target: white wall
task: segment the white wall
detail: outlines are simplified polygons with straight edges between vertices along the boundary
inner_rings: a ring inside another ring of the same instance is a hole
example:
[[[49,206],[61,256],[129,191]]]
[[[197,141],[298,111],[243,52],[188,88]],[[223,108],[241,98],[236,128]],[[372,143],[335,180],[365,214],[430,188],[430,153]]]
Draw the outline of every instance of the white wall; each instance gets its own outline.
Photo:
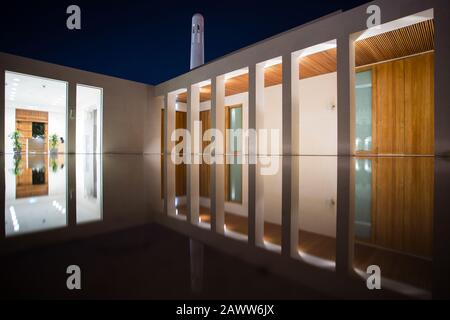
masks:
[[[300,97],[300,147],[301,155],[337,155],[337,73],[331,73],[299,81]],[[305,228],[325,235],[334,235],[335,221],[328,216],[324,226],[315,226],[310,224],[314,221],[313,215],[321,210],[329,213],[331,209],[328,206],[332,198],[336,199],[335,192],[337,182],[336,164],[329,158],[319,157],[305,160],[301,168],[301,183],[304,188],[302,197],[306,207],[302,208],[301,220],[305,223]],[[278,129],[280,133],[278,149],[271,150],[270,156],[282,155],[282,85],[265,88],[265,108],[264,129]],[[282,172],[281,167],[275,176],[264,176],[265,221],[281,225],[281,202]],[[244,216],[248,216],[248,167],[243,165],[243,205],[226,203],[225,211]],[[225,97],[225,106],[243,104],[243,128],[248,129],[248,93],[243,93]],[[211,102],[207,101],[200,104],[200,111],[211,109]],[[177,111],[186,112],[188,106],[184,103],[179,103]],[[318,192],[317,198],[313,198],[312,190],[307,188],[309,183],[315,184],[312,188]],[[209,207],[209,199],[201,199],[201,205]],[[324,184],[322,189],[314,181],[319,181]],[[316,174],[316,180],[312,174]],[[309,204],[313,208],[307,208]],[[332,109],[333,104],[336,108]]]
[[[64,113],[49,112],[48,117],[49,121],[48,126],[48,135],[49,137],[54,134],[58,134],[58,137],[63,137],[64,141],[65,141],[64,148],[67,146],[66,125],[66,115],[65,111]]]
[[[337,157],[303,157],[299,159],[299,176],[300,180],[299,195],[299,229],[321,235],[332,237],[336,237],[336,215],[337,193]]]
[[[337,155],[337,73],[331,73],[299,81],[300,85],[300,117],[299,121],[300,127],[300,155]],[[334,109],[330,108],[334,105]]]

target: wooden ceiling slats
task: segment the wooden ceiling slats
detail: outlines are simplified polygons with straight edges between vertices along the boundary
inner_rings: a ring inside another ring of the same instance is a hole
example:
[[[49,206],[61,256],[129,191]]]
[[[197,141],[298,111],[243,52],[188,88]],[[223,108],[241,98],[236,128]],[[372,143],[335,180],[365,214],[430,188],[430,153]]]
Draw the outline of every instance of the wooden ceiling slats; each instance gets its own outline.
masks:
[[[434,20],[428,20],[423,22],[368,38],[356,42],[355,47],[355,63],[357,67],[360,67],[380,62],[430,51],[434,50],[434,39],[435,35],[434,24]],[[337,71],[336,55],[338,51],[334,48],[301,58],[299,64],[299,79],[304,79]],[[244,74],[227,80],[225,94],[228,96],[246,92],[248,91],[248,74]],[[265,87],[271,87],[282,83],[282,65],[279,64],[265,69]],[[211,99],[211,86],[209,85],[202,88],[201,93],[201,102],[208,101]],[[183,93],[178,96],[177,102],[187,102],[187,94]]]

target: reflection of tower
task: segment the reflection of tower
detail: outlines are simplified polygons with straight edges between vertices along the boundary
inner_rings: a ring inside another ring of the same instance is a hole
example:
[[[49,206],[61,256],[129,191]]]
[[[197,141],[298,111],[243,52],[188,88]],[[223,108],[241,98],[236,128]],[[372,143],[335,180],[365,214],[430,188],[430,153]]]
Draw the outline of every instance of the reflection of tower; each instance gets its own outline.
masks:
[[[203,269],[204,249],[204,245],[201,243],[193,239],[190,239],[190,259],[191,289],[193,293],[201,293],[203,286]]]
[[[192,17],[191,36],[191,51],[190,68],[193,69],[198,67],[204,63],[204,19],[202,15],[197,13]]]

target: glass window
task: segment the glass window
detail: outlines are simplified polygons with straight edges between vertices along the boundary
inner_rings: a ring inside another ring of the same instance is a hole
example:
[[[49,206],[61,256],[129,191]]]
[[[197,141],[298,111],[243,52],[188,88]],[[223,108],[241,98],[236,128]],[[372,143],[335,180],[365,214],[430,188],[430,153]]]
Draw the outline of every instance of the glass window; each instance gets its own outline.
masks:
[[[355,163],[355,233],[357,238],[363,240],[371,239],[372,219],[372,161],[368,159],[356,159]]]
[[[367,71],[356,73],[356,140],[355,142],[356,146],[356,151],[372,151],[372,71]]]
[[[102,89],[81,85],[77,85],[77,101],[76,124],[76,152],[82,154],[98,154],[102,152],[102,103],[103,105]]]

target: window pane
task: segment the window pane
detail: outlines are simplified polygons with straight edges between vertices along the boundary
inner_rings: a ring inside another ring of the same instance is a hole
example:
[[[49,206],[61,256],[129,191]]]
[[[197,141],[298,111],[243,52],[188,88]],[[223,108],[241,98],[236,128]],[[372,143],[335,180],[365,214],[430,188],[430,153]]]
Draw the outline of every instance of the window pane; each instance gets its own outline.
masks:
[[[371,239],[371,230],[372,216],[371,212],[372,202],[372,161],[367,159],[357,159],[355,162],[355,183],[356,181],[355,190],[355,233],[357,238],[362,240],[367,239]]]
[[[356,142],[356,151],[372,151],[372,71],[366,71],[364,72],[360,72],[356,74]]]

